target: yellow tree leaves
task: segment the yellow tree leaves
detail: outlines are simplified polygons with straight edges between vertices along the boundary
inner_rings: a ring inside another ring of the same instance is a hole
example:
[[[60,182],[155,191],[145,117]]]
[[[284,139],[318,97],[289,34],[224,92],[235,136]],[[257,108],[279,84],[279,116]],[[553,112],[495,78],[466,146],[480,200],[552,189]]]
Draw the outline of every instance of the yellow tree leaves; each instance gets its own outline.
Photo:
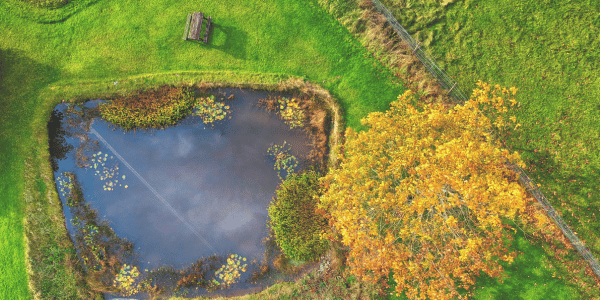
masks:
[[[350,270],[361,279],[383,283],[393,269],[397,293],[404,292],[410,299],[450,299],[457,296],[456,287],[469,289],[475,282],[475,277],[482,271],[493,277],[500,277],[503,272],[498,260],[512,261],[516,254],[508,252],[502,238],[508,238],[505,228],[512,229],[502,220],[531,221],[525,211],[531,201],[518,183],[515,173],[505,166],[506,161],[523,165],[519,154],[503,149],[495,139],[506,125],[516,123],[516,117],[506,115],[505,102],[514,106],[516,101],[505,97],[516,94],[516,88],[502,89],[497,84],[493,90],[486,84],[478,82],[480,89],[475,90],[470,101],[447,111],[440,105],[424,105],[417,109],[409,91],[399,97],[385,113],[371,113],[360,122],[370,129],[359,133],[348,128],[339,167],[321,179],[326,191],[320,200],[319,209],[325,210],[335,231],[342,235],[342,242],[350,248],[349,259]],[[494,123],[481,112],[488,109]]]

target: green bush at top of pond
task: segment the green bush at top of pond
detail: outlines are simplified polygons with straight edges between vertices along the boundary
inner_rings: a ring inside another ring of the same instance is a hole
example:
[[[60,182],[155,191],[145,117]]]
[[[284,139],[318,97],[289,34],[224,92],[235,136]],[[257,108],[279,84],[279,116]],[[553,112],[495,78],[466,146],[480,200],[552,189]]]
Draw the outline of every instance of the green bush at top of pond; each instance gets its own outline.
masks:
[[[99,105],[101,117],[105,120],[126,130],[130,130],[140,128],[162,128],[176,124],[180,120],[191,113],[196,101],[190,88],[180,87],[171,87],[167,86],[154,90],[146,91],[125,97],[118,97],[105,104]]]
[[[319,177],[317,173],[313,171],[308,171],[301,174],[291,174],[286,180],[281,183],[276,192],[276,196],[268,210],[270,219],[269,223],[274,231],[276,241],[279,246],[287,256],[295,260],[302,261],[315,261],[327,248],[328,242],[320,239],[320,234],[327,224],[326,217],[316,213],[316,199],[320,194]]]

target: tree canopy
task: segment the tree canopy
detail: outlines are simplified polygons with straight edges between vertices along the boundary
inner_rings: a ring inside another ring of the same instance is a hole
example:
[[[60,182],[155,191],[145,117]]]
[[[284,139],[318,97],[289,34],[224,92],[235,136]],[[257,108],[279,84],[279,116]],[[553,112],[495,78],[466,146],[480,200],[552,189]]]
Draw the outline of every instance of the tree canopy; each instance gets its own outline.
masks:
[[[516,88],[505,89],[497,85],[490,96],[490,85],[480,81],[470,100],[447,111],[441,104],[416,105],[410,90],[398,97],[387,112],[373,112],[361,121],[369,129],[358,133],[348,127],[339,165],[321,180],[326,190],[318,207],[327,211],[333,231],[323,234],[325,238],[334,239],[334,232],[341,235],[342,243],[350,249],[348,259],[351,272],[361,279],[374,282],[387,279],[389,272],[393,270],[397,293],[405,292],[409,298],[449,299],[458,296],[457,287],[467,289],[474,284],[480,270],[492,277],[501,277],[503,269],[499,261],[512,262],[517,253],[506,251],[510,239],[507,229],[514,229],[509,223],[516,224],[533,220],[525,211],[533,201],[518,182],[517,175],[504,165],[508,162],[524,167],[520,155],[502,148],[494,138],[508,126],[519,127],[514,116],[507,117],[503,99],[516,94]],[[490,115],[497,116],[493,122],[481,112],[489,109]],[[510,106],[518,105],[514,98],[509,98]],[[539,220],[545,216],[535,215]]]

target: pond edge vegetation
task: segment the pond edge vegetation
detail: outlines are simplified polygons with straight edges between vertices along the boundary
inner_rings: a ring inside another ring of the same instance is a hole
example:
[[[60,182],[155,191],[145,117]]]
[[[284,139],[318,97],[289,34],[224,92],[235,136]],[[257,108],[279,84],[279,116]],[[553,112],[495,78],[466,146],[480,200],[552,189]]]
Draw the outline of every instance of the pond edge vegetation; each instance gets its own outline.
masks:
[[[50,163],[49,151],[45,150],[30,158],[26,162],[25,180],[34,184],[26,186],[24,195],[25,201],[24,239],[26,244],[25,255],[30,290],[35,299],[42,298],[42,294],[57,298],[63,298],[73,294],[82,299],[102,299],[102,294],[93,291],[77,270],[81,268],[73,255],[74,245],[67,230],[61,201],[57,193],[55,180]],[[46,124],[54,107],[62,102],[77,104],[96,99],[131,95],[139,91],[163,85],[205,88],[232,87],[279,92],[295,92],[309,96],[323,103],[331,117],[331,124],[328,141],[330,152],[327,165],[332,166],[337,164],[336,150],[342,139],[342,111],[336,100],[324,89],[301,78],[280,74],[262,74],[222,72],[178,72],[133,76],[113,81],[82,82],[76,86],[62,85],[54,85],[40,92],[40,98],[52,99],[45,109],[47,113]],[[39,142],[48,142],[47,126],[38,126],[46,132],[39,135],[43,137]],[[51,287],[56,282],[72,282],[72,286]],[[35,166],[39,167],[40,178],[33,178],[37,172]]]

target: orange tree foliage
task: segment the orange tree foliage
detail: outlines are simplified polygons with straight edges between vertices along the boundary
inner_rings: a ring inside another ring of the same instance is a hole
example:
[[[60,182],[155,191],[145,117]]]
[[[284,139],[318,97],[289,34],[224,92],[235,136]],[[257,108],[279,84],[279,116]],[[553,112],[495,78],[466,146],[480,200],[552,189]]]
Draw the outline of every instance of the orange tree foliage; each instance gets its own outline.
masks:
[[[500,148],[500,143],[494,141],[495,133],[501,133],[504,126],[515,123],[505,123],[507,108],[503,106],[506,96],[515,95],[516,88],[502,89],[497,85],[492,96],[489,85],[479,82],[480,89],[475,89],[472,99],[447,111],[441,105],[426,104],[419,111],[411,103],[411,90],[400,96],[386,113],[374,112],[361,121],[369,130],[358,133],[348,128],[340,165],[321,180],[327,191],[320,199],[319,209],[325,209],[328,213],[333,230],[323,234],[324,238],[335,239],[334,231],[341,236],[342,243],[350,249],[348,260],[351,272],[360,279],[384,284],[390,270],[394,271],[397,293],[405,292],[409,298],[449,299],[459,296],[456,288],[470,289],[481,270],[493,277],[501,277],[503,269],[499,260],[512,262],[517,253],[507,251],[505,244],[511,241],[506,229],[514,229],[507,223],[533,221],[524,211],[532,203],[524,188],[518,184],[518,176],[504,165],[506,160],[524,167],[519,154]],[[497,116],[493,122],[480,112],[491,108],[490,115]],[[511,97],[510,103],[513,107],[517,102]]]

